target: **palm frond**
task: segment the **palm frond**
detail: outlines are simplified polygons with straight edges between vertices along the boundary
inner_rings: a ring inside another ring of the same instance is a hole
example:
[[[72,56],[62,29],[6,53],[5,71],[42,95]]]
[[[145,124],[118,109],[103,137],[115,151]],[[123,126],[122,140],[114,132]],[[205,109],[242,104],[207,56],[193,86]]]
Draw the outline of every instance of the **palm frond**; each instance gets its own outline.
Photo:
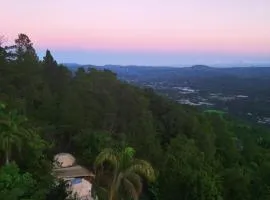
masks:
[[[94,165],[95,169],[100,166],[102,166],[106,161],[113,165],[115,167],[117,167],[118,163],[118,157],[116,153],[113,149],[109,148],[105,149],[99,153],[99,154],[96,158]]]
[[[8,152],[10,153],[12,147],[17,147],[15,148],[19,151],[17,152],[21,152],[22,144],[21,138],[17,135],[12,133],[12,132],[7,131],[3,131],[2,133],[1,131],[0,138],[0,149],[6,152]]]
[[[140,194],[142,191],[142,187],[143,185],[141,177],[139,175],[135,173],[125,173],[125,179],[128,179],[133,185],[138,194]]]
[[[133,163],[128,170],[128,171],[132,171],[139,174],[140,175],[147,179],[148,181],[153,182],[155,179],[155,172],[153,168],[150,163],[144,160],[134,159],[134,161]]]
[[[121,170],[124,170],[132,164],[133,158],[135,154],[135,150],[131,147],[127,147],[125,148],[119,152],[119,162],[120,166],[119,166]]]
[[[126,192],[131,196],[133,200],[138,200],[139,198],[140,193],[138,193],[131,181],[128,179],[123,179],[123,186]]]
[[[97,199],[103,200],[107,199],[108,193],[107,189],[103,187],[102,187],[98,186],[100,187],[93,187],[92,192],[92,194],[95,200],[96,195],[97,196],[100,197]]]
[[[116,177],[115,186],[114,187],[116,188],[114,189],[118,191],[121,186],[121,183],[124,177],[124,175],[121,171],[119,174],[114,174],[118,177]]]
[[[6,108],[6,104],[2,103],[1,101],[0,104],[0,109],[5,109]]]
[[[108,199],[131,199],[138,200],[140,195],[142,191],[142,185],[143,185],[142,181],[143,177],[149,181],[155,181],[155,174],[154,170],[149,162],[142,160],[134,159],[135,151],[132,147],[128,147],[121,150],[116,150],[108,148],[104,150],[97,156],[94,166],[96,170],[96,174],[101,176],[100,177],[104,176],[106,172],[111,171],[110,176],[111,180],[107,186],[108,194]],[[113,168],[104,168],[107,170],[103,170],[103,165],[108,162],[113,165]],[[100,176],[95,176],[97,178]]]

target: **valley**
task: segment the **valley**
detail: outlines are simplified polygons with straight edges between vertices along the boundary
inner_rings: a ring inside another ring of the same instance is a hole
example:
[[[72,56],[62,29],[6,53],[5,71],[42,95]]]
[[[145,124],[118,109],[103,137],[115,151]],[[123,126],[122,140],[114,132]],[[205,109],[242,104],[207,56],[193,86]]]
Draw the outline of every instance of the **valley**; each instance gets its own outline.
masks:
[[[151,88],[161,95],[163,95],[179,103],[197,107],[204,110],[220,110],[238,118],[258,124],[270,126],[270,67],[253,67],[217,68],[201,65],[183,68],[161,67],[137,66],[126,66],[109,65],[96,67],[98,69],[108,69],[116,73],[121,80],[145,88]],[[86,68],[90,66],[83,66]]]

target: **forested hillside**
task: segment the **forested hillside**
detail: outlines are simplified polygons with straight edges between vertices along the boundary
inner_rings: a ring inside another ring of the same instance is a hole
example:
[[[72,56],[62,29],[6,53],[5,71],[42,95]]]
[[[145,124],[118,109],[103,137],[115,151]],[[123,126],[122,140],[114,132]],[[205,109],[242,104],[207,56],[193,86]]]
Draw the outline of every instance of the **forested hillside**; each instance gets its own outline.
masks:
[[[237,200],[265,200],[270,198],[270,130],[238,122],[226,115],[209,112],[202,112],[193,107],[180,105],[161,96],[157,95],[150,89],[143,90],[120,81],[115,74],[108,70],[85,69],[80,68],[74,73],[64,66],[57,64],[49,50],[42,60],[38,59],[30,39],[24,34],[20,34],[14,45],[9,47],[0,47],[0,99],[1,103],[0,114],[0,200],[4,196],[6,200],[25,199],[33,200],[48,199],[62,199],[66,196],[54,183],[51,171],[53,154],[60,152],[69,152],[75,155],[79,162],[92,170],[97,155],[105,148],[123,149],[130,146],[136,150],[136,157],[150,162],[155,170],[156,177],[155,181],[149,182],[142,178],[143,188],[139,199],[148,200]],[[116,199],[133,199],[123,193],[125,197]]]

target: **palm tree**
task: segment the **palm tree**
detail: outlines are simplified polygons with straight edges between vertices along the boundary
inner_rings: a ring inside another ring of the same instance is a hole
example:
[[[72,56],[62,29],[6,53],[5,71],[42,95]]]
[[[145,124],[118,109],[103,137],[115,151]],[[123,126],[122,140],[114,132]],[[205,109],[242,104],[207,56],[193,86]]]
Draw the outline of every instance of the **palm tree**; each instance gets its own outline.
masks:
[[[154,170],[149,162],[144,160],[134,159],[135,150],[131,147],[127,147],[120,151],[108,148],[103,150],[97,157],[94,164],[97,179],[103,176],[107,176],[107,180],[109,180],[106,186],[108,198],[108,200],[130,199],[137,200],[142,190],[142,177],[151,182],[155,180],[155,175]],[[99,185],[99,183],[96,184]]]
[[[5,154],[6,164],[9,164],[11,151],[15,146],[19,151],[21,148],[22,144],[22,140],[24,136],[23,133],[25,133],[24,129],[20,126],[26,121],[26,118],[20,115],[18,115],[16,111],[11,111],[7,112],[5,109],[6,106],[4,104],[0,104],[0,148]]]

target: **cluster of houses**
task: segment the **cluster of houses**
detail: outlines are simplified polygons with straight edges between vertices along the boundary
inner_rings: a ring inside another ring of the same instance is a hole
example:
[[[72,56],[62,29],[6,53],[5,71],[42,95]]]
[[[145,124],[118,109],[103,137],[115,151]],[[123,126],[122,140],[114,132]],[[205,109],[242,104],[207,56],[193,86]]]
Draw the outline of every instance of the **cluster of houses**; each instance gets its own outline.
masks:
[[[68,153],[60,153],[54,156],[54,166],[53,173],[56,178],[63,180],[67,183],[67,190],[70,191],[72,196],[76,196],[77,199],[82,200],[93,200],[91,193],[93,180],[94,178],[94,174],[82,166],[77,164],[74,156]]]

